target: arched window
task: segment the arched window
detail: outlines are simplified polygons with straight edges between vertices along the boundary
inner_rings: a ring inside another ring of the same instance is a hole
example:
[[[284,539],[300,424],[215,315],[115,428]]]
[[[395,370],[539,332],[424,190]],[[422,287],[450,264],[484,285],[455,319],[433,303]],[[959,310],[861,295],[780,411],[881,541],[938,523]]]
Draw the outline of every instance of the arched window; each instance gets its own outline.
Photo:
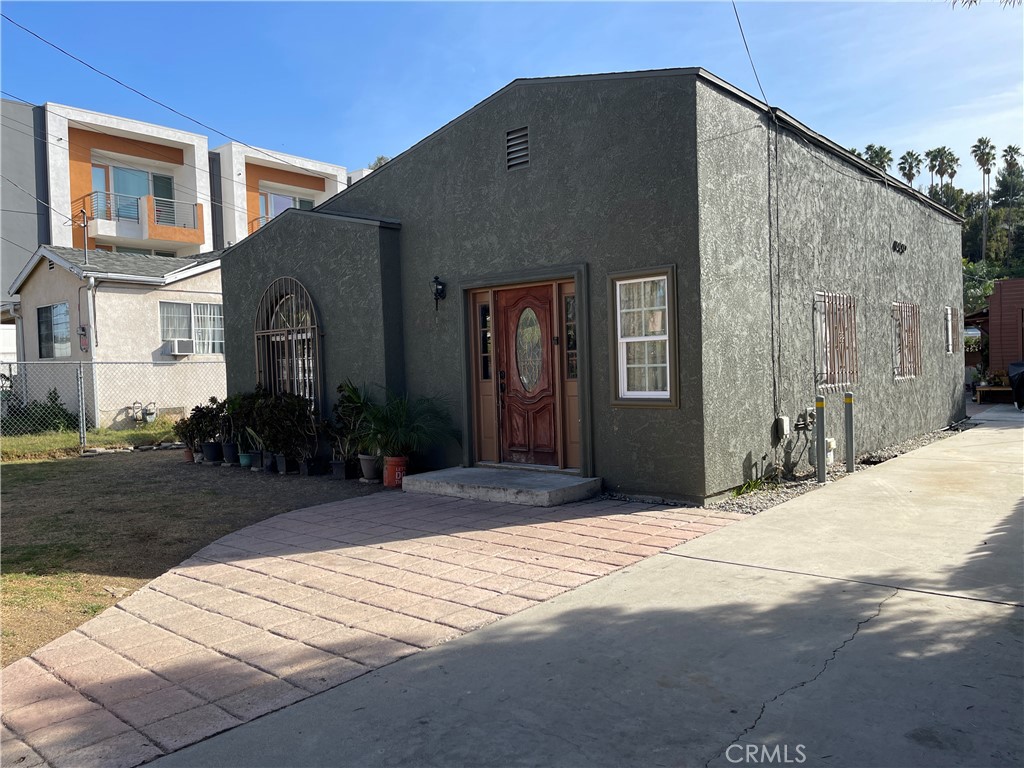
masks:
[[[318,321],[315,308],[307,290],[295,278],[283,277],[275,280],[266,290],[259,304],[254,324],[257,380],[270,394],[288,392],[306,397],[316,408],[320,407],[320,351]]]

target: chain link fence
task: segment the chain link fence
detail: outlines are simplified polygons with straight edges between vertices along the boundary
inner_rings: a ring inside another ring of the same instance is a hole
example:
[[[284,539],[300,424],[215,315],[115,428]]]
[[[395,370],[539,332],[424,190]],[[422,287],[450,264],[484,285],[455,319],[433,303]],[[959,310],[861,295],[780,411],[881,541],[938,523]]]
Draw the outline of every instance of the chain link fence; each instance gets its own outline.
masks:
[[[219,361],[184,362],[25,362],[0,364],[0,434],[5,436],[74,431],[79,433],[81,446],[87,446],[89,430],[97,429],[127,429],[163,418],[176,419],[189,413],[194,406],[207,402],[211,396],[226,397],[226,376],[224,363]]]

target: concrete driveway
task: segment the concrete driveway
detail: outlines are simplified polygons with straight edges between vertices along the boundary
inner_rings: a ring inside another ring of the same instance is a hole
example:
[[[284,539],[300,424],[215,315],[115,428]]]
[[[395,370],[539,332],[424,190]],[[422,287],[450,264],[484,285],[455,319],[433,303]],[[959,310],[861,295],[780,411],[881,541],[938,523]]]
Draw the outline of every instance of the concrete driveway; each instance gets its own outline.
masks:
[[[159,760],[154,766],[719,766],[742,765],[871,766],[1016,766],[1024,763],[1022,688],[1022,542],[1024,432],[1019,414],[995,407],[981,415],[984,425],[862,472],[685,545],[654,556],[533,608]]]
[[[307,698],[416,652],[446,642],[741,518],[737,515],[599,500],[546,509],[384,491],[375,495],[280,515],[225,537],[94,619],[3,670],[3,765],[129,768]]]

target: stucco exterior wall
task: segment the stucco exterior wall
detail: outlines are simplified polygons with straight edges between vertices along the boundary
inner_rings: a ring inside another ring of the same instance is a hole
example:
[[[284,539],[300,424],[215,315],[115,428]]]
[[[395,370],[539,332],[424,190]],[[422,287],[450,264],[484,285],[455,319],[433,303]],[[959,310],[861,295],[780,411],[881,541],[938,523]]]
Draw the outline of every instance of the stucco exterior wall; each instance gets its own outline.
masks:
[[[760,476],[772,454],[770,423],[773,407],[771,376],[772,360],[771,296],[774,282],[769,269],[768,165],[768,132],[762,114],[726,96],[702,81],[697,81],[697,158],[699,187],[702,354],[704,379],[703,400],[704,457],[706,482],[703,492],[710,495]]]
[[[129,426],[131,422],[133,402],[155,403],[159,413],[174,416],[188,413],[194,405],[206,402],[210,396],[225,397],[226,383],[224,356],[215,354],[178,357],[166,354],[160,331],[160,301],[174,302],[222,304],[220,270],[213,270],[163,287],[104,283],[98,283],[96,298],[96,345],[94,351],[98,417],[101,426]]]
[[[406,373],[412,394],[444,393],[458,409],[466,397],[461,286],[485,281],[496,285],[518,282],[541,270],[572,276],[574,265],[587,264],[588,274],[590,355],[591,412],[582,415],[592,423],[594,470],[610,490],[679,496],[699,493],[703,486],[703,461],[695,167],[694,78],[657,76],[586,79],[520,84],[500,94],[362,180],[324,206],[327,210],[395,217],[403,222],[400,236]],[[609,272],[677,264],[679,388],[681,407],[613,407],[609,330],[615,312],[609,309]],[[528,126],[531,159],[527,169],[505,170],[505,132]],[[429,284],[435,274],[449,283],[449,298],[435,311]],[[460,463],[461,452],[452,448],[447,463]],[[472,434],[468,424],[461,424],[463,435]]]
[[[781,351],[780,386],[782,413],[792,416],[813,402],[814,394],[811,324],[814,291],[835,291],[856,297],[859,380],[855,386],[857,451],[870,451],[965,418],[962,356],[945,352],[945,306],[954,307],[962,318],[961,224],[879,181],[869,179],[846,164],[786,132],[779,140],[780,222],[780,273],[789,277],[780,284]],[[900,301],[920,306],[922,374],[910,380],[894,380],[893,368],[892,302]],[[843,445],[842,392],[826,393],[828,434]],[[782,446],[793,462],[805,452],[800,441],[792,439]],[[893,253],[893,240],[908,245],[904,254]]]
[[[319,317],[323,368],[321,376],[322,406],[327,412],[336,400],[336,387],[348,377],[358,384],[381,384],[398,390],[403,387],[400,282],[395,243],[398,231],[371,221],[359,222],[290,209],[222,257],[228,388],[230,392],[251,391],[256,385],[254,321],[261,297],[273,281],[280,277],[294,277],[308,290]]]
[[[86,283],[56,264],[51,271],[46,260],[41,260],[20,289],[22,319],[21,323],[23,347],[21,357],[30,365],[19,365],[14,387],[17,396],[27,402],[34,400],[44,401],[51,389],[56,389],[62,403],[71,411],[77,413],[79,409],[77,374],[78,363],[92,361],[92,350],[82,350],[77,332],[79,325],[89,325]],[[68,306],[70,339],[70,356],[40,360],[39,347],[38,308],[67,302]],[[95,399],[91,377],[86,377],[87,402],[86,411],[90,425],[95,423]],[[79,306],[79,291],[81,287],[81,302]]]
[[[39,361],[39,338],[37,316],[37,308],[67,302],[71,337],[71,355],[66,358],[55,358],[56,361],[76,362],[92,360],[92,350],[82,351],[76,329],[80,326],[89,326],[86,282],[58,265],[49,270],[47,260],[43,259],[36,266],[20,289],[21,311],[23,319],[24,361]]]
[[[784,441],[774,437],[775,415],[789,416],[791,426],[819,393],[826,397],[826,433],[837,440],[836,461],[844,460],[843,390],[855,392],[857,452],[869,451],[946,425],[965,416],[960,356],[945,352],[945,306],[962,309],[959,224],[901,192],[818,148],[783,127],[779,131],[777,162],[773,127],[766,115],[705,83],[698,84],[699,168],[701,199],[701,254],[708,496],[724,491],[762,473],[766,464],[807,471],[809,433],[794,432]],[[813,301],[818,290],[846,294],[855,297],[859,380],[852,386],[820,390],[814,379]],[[923,373],[912,380],[894,380],[891,305],[896,300],[920,305]],[[893,253],[893,240],[908,244],[904,254]]]
[[[160,301],[222,304],[220,270],[213,270],[161,287],[99,282],[96,290],[97,338],[94,358],[100,362],[124,361],[153,362],[172,362],[179,359],[165,353],[164,343],[161,339],[159,305]],[[188,358],[195,361],[222,360],[222,355],[193,355]]]
[[[155,403],[159,412],[174,416],[186,412],[214,395],[222,398],[226,393],[224,358],[220,355],[199,355],[177,358],[163,354],[159,321],[159,301],[221,303],[219,270],[215,270],[163,287],[98,282],[95,302],[95,344],[87,351],[82,351],[77,333],[78,326],[89,326],[89,293],[86,282],[59,266],[50,271],[43,259],[21,288],[25,359],[34,365],[25,366],[27,384],[22,393],[29,399],[43,399],[50,388],[56,387],[64,403],[77,412],[77,362],[84,362],[86,406],[90,426],[130,426],[133,402]],[[71,327],[71,357],[38,362],[37,308],[67,301]]]
[[[3,117],[0,147],[0,164],[5,178],[0,184],[0,206],[4,211],[1,217],[3,239],[0,243],[0,271],[3,300],[9,298],[8,289],[39,244],[48,241],[49,225],[49,209],[35,198],[47,200],[45,121],[42,108],[3,99],[0,105]]]

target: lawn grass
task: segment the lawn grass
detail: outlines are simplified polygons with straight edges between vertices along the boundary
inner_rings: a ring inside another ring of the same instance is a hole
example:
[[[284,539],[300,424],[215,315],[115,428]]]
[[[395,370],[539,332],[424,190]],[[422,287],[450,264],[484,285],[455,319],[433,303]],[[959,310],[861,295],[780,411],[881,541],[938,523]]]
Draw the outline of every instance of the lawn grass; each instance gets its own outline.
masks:
[[[2,566],[0,604],[3,622],[0,632],[0,659],[4,666],[71,630],[224,534],[286,511],[373,492],[374,486],[326,477],[279,476],[232,468],[184,463],[181,450],[161,450],[31,462],[3,463],[0,499],[3,509]]]
[[[61,431],[3,437],[0,443],[0,457],[4,462],[77,456],[81,451],[79,432]],[[98,447],[113,448],[155,444],[161,442],[174,442],[173,421],[161,419],[153,423],[122,430],[103,429],[91,430],[87,433],[87,447]]]

